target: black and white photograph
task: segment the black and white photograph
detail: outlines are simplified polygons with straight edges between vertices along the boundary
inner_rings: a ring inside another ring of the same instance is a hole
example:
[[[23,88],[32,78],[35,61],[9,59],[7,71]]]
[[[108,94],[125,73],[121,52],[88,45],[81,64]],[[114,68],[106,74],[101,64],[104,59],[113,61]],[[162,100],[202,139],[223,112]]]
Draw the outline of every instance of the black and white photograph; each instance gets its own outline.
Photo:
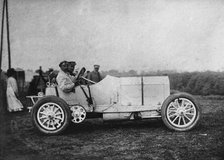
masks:
[[[0,90],[0,160],[190,160],[224,160],[224,0],[218,0],[0,0]]]

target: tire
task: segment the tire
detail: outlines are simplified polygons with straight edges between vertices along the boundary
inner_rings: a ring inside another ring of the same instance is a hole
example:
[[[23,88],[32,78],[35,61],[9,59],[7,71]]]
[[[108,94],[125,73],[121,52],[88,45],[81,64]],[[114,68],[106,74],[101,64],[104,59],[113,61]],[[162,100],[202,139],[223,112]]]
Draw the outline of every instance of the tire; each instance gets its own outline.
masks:
[[[72,122],[78,124],[78,123],[82,123],[84,121],[86,117],[86,111],[84,107],[82,106],[77,104],[78,105],[76,105],[71,106],[70,110],[73,112],[71,112],[72,118]]]
[[[200,118],[200,114],[201,114],[200,108],[196,101],[190,94],[184,93],[178,93],[171,95],[164,101],[161,109],[161,113],[162,119],[164,123],[169,129],[177,131],[186,131],[190,130],[196,126],[197,125]]]
[[[71,119],[71,112],[66,102],[60,98],[55,96],[48,96],[41,98],[34,106],[32,109],[31,114],[33,126],[34,126],[36,130],[38,130],[40,133],[48,135],[57,135],[61,133],[67,128],[70,123]]]

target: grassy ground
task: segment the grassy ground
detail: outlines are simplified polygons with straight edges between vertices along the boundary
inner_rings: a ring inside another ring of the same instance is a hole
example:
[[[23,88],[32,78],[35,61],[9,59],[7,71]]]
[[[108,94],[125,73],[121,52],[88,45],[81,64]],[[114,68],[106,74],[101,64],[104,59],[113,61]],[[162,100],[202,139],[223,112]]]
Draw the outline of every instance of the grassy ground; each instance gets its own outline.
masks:
[[[84,123],[78,126],[72,126],[65,134],[58,136],[44,136],[37,133],[34,129],[31,123],[30,114],[26,112],[7,114],[4,118],[4,122],[1,123],[0,148],[1,159],[8,160],[35,160],[44,159],[48,160],[75,159],[131,159],[173,160],[171,159],[180,160],[190,159],[205,160],[220,160],[224,159],[224,98],[215,96],[205,97],[198,96],[196,97],[202,109],[202,115],[200,123],[195,129],[187,132],[174,132],[167,129],[161,120],[134,121],[130,122],[103,123],[102,120],[97,119],[93,120],[88,120]]]

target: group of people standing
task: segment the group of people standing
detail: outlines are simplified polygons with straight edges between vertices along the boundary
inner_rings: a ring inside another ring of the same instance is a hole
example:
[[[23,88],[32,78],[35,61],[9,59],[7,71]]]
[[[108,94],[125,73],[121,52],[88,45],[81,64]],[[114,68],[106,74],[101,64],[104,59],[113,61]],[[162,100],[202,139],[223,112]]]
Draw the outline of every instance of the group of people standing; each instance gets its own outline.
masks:
[[[74,61],[69,61],[71,62],[65,61],[63,61],[59,64],[60,70],[56,78],[56,81],[60,89],[65,92],[70,92],[74,91],[75,85],[77,81],[77,71],[75,74],[74,72],[76,64],[76,62]],[[94,65],[94,70],[91,72],[86,71],[86,75],[83,76],[88,79],[90,79],[89,80],[97,83],[98,82],[102,80],[102,78],[99,72],[100,65]]]

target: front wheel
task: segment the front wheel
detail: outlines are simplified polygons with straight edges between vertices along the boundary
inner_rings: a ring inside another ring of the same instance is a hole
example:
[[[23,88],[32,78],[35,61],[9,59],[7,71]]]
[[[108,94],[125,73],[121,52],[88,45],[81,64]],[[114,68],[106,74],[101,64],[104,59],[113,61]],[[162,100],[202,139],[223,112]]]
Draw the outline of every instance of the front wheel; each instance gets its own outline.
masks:
[[[68,126],[71,120],[71,111],[70,111],[68,106],[65,101],[58,97],[54,96],[48,96],[44,97],[37,102],[32,109],[31,115],[33,124],[36,129],[40,132],[44,134],[50,135],[54,135],[62,133]]]
[[[200,109],[198,105],[194,99],[190,94],[184,93],[178,93],[176,94],[170,95],[164,102],[161,109],[162,119],[165,125],[170,129],[177,131],[187,131],[195,127],[199,120],[200,116]]]

